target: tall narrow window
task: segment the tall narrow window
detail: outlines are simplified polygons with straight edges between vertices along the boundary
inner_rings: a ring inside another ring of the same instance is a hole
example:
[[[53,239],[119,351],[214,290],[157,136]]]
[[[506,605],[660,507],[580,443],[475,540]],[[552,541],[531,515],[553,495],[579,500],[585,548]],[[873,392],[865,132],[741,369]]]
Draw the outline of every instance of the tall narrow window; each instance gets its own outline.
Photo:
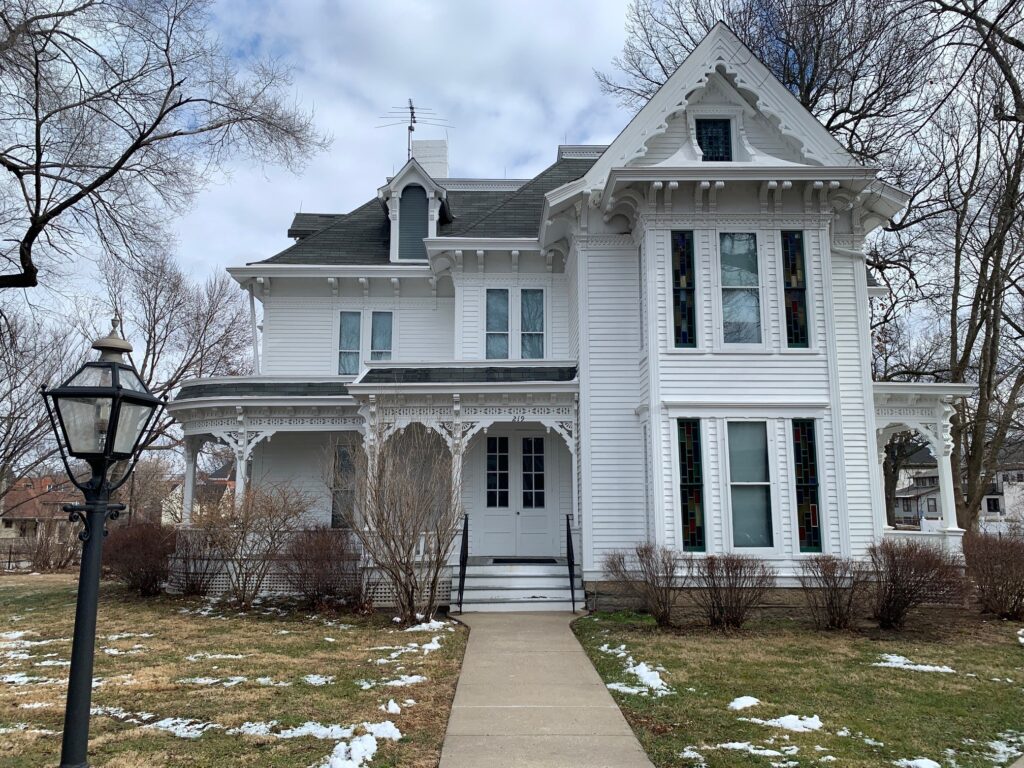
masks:
[[[698,147],[702,150],[702,161],[732,161],[731,123],[729,119],[696,119],[696,136]]]
[[[486,289],[486,359],[507,359],[509,355],[509,291],[505,289]]]
[[[807,289],[807,280],[802,235],[802,231],[782,231],[782,258],[785,300],[787,339],[787,345],[791,348],[807,348],[809,343],[806,295]]]
[[[359,373],[360,357],[361,323],[361,313],[357,311],[342,311],[340,315],[339,360],[338,372],[342,375],[355,375]]]
[[[773,547],[773,537],[767,445],[767,426],[765,422],[728,422],[728,444],[733,533],[733,546],[738,547]]]
[[[370,360],[390,360],[392,356],[392,342],[393,314],[389,311],[373,311],[371,318]]]
[[[720,242],[723,332],[723,341],[727,344],[761,344],[760,290],[756,236],[752,233],[720,233]]]
[[[522,471],[523,507],[529,509],[540,509],[545,507],[545,472],[544,437],[525,437],[522,442]]]
[[[540,289],[524,289],[520,293],[520,304],[521,314],[520,319],[521,359],[539,359],[544,357],[544,291]]]
[[[816,449],[815,422],[811,419],[793,419],[792,424],[794,455],[794,465],[799,541],[800,552],[822,552],[819,505],[819,480]]]
[[[335,454],[334,477],[332,484],[331,528],[350,528],[352,516],[354,509],[354,486],[352,445],[345,443],[337,445]]]
[[[673,231],[671,237],[672,268],[673,280],[673,300],[675,343],[676,348],[696,348],[696,314],[694,254],[693,231]]]
[[[487,437],[486,497],[488,508],[505,508],[509,506],[509,446],[508,437]]]
[[[680,496],[682,504],[682,542],[684,551],[706,551],[703,497],[703,473],[700,423],[699,419],[679,419],[678,424],[679,465],[680,477]]]

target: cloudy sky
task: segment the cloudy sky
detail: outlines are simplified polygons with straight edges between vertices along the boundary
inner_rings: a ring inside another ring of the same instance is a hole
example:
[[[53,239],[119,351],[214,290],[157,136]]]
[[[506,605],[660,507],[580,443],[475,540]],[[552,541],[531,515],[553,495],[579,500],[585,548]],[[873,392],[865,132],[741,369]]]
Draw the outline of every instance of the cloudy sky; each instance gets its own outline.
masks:
[[[339,0],[222,0],[216,6],[216,29],[226,47],[240,57],[267,54],[279,57],[294,67],[296,98],[313,112],[319,129],[333,138],[331,150],[314,158],[300,176],[279,169],[239,166],[200,195],[192,212],[178,224],[178,252],[181,262],[197,277],[228,266],[266,258],[291,243],[284,234],[294,212],[345,212],[370,199],[385,178],[405,162],[406,134],[402,127],[380,128],[380,116],[410,99],[448,119],[454,127],[449,132],[451,176],[527,178],[553,163],[558,143],[609,143],[630,118],[611,97],[601,94],[592,71],[607,68],[624,43],[625,0],[485,0],[381,0],[377,2],[343,2]],[[416,138],[444,138],[444,130],[422,127]]]

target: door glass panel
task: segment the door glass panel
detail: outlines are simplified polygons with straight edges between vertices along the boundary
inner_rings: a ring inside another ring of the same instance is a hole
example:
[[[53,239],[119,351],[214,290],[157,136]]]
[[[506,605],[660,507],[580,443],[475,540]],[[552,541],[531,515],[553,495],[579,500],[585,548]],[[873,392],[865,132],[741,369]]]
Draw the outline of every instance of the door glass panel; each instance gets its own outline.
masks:
[[[508,437],[487,437],[486,476],[486,502],[488,508],[507,508],[509,504],[509,448]]]
[[[545,503],[544,437],[525,437],[522,443],[522,471],[523,493],[523,507],[528,509],[543,508]]]

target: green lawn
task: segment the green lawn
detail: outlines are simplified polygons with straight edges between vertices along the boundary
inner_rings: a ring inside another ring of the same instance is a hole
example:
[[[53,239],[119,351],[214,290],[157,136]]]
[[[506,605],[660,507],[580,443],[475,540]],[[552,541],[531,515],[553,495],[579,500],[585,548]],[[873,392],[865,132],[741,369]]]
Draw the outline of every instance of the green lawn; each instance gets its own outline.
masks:
[[[867,629],[837,633],[818,632],[793,619],[752,621],[741,633],[723,634],[700,628],[661,631],[646,617],[631,613],[599,614],[576,621],[575,630],[605,682],[643,688],[636,675],[625,672],[628,659],[599,649],[624,647],[635,663],[664,668],[660,676],[673,693],[659,696],[612,692],[656,766],[734,766],[885,766],[924,757],[944,767],[1009,765],[1024,748],[1024,646],[1017,639],[1019,624],[984,619],[962,612],[926,616],[901,635]],[[821,729],[800,733],[740,718],[774,720],[788,715],[820,718]],[[901,655],[914,663],[953,668],[953,673],[876,667],[883,654]],[[729,703],[741,696],[754,696],[762,703],[740,711],[729,711]]]
[[[262,609],[243,616],[194,600],[163,598],[142,600],[109,583],[102,584],[95,677],[102,681],[93,691],[93,704],[105,713],[91,718],[90,765],[123,768],[140,766],[315,766],[323,763],[339,743],[347,743],[366,732],[362,724],[392,721],[402,734],[398,742],[386,738],[386,726],[376,727],[378,748],[372,766],[433,766],[437,763],[465,644],[465,628],[453,623],[435,631],[398,632],[385,614],[371,618]],[[12,768],[58,764],[63,711],[73,619],[75,578],[68,576],[5,576],[0,579],[0,765]],[[440,649],[413,649],[390,659],[395,650],[372,650],[381,646],[428,645],[436,635]],[[417,674],[428,680],[397,688],[381,684]],[[311,722],[334,728],[305,727],[321,736],[288,734],[288,730]],[[402,712],[389,714],[378,708],[393,698]],[[334,678],[319,686],[308,674]],[[247,733],[228,732],[248,722]],[[356,727],[348,738],[341,727]],[[364,690],[361,680],[377,683]],[[202,734],[188,739],[189,729]]]

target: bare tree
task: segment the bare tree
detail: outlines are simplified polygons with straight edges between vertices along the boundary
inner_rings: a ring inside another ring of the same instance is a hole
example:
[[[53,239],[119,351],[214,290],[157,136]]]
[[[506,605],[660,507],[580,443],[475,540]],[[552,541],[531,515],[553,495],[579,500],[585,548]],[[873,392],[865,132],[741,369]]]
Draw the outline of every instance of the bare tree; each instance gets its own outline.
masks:
[[[166,220],[183,210],[210,178],[240,156],[295,168],[327,143],[313,128],[311,115],[297,108],[290,97],[290,71],[273,60],[258,61],[244,71],[210,32],[209,0],[71,0],[61,3],[41,3],[36,0],[7,0],[0,9],[0,232],[0,288],[37,286],[41,260],[71,259],[87,245],[126,260],[154,251],[167,241]]]
[[[627,12],[626,41],[621,55],[611,62],[616,74],[595,72],[604,92],[617,96],[624,105],[638,108],[645,104],[717,22],[724,21],[793,94],[854,155],[864,161],[883,162],[892,169],[901,163],[901,151],[925,105],[926,82],[935,57],[927,26],[912,15],[894,14],[885,3],[868,3],[851,0],[630,0]]]
[[[338,467],[332,456],[329,462],[332,472],[341,472],[343,476],[330,482],[331,487],[353,489],[354,505],[341,511],[347,523],[358,539],[369,566],[379,570],[393,590],[399,618],[406,624],[416,623],[418,614],[431,619],[438,607],[441,579],[446,570],[462,520],[461,483],[452,474],[452,456],[439,436],[417,424],[390,435],[382,425],[371,429],[366,450],[352,451],[350,462]]]

